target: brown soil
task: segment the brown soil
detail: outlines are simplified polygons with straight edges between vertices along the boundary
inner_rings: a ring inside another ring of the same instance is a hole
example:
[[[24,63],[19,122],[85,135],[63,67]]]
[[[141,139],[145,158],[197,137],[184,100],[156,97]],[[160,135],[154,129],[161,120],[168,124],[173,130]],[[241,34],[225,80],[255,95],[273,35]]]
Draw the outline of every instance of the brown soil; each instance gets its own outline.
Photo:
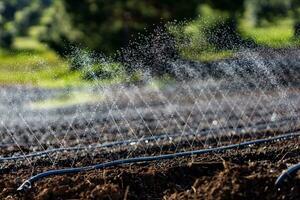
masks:
[[[100,149],[82,152],[53,154],[50,159],[46,157],[33,159],[29,162],[24,161],[0,163],[0,199],[174,199],[300,199],[300,174],[292,178],[280,189],[275,187],[276,178],[291,165],[300,162],[300,138],[266,144],[214,154],[208,154],[183,158],[115,167],[78,174],[49,177],[35,183],[31,189],[23,192],[17,192],[17,188],[32,175],[52,169],[85,166],[116,159],[147,155],[155,155],[199,149],[247,141],[257,138],[262,138],[300,130],[299,120],[276,124],[275,127],[251,130],[245,130],[238,133],[224,130],[210,135],[199,135],[195,137],[174,139],[170,142],[163,141],[158,144],[144,144],[108,149]],[[238,91],[231,91],[239,95],[227,94],[221,98],[219,94],[209,92],[209,96],[213,95],[214,102],[196,97],[191,98],[187,92],[178,92],[178,96],[172,97],[173,89],[167,97],[171,97],[164,103],[158,93],[153,93],[156,98],[149,95],[145,102],[136,97],[132,98],[136,101],[128,106],[122,92],[117,102],[118,107],[112,111],[98,109],[95,120],[86,121],[86,113],[80,118],[69,124],[68,120],[60,122],[53,122],[53,127],[48,132],[48,120],[40,124],[35,122],[33,117],[30,127],[17,126],[8,131],[4,128],[0,129],[1,141],[5,144],[16,141],[8,140],[11,133],[20,140],[16,143],[25,145],[20,147],[15,145],[0,148],[0,155],[5,157],[17,154],[24,154],[38,150],[63,146],[60,142],[68,146],[73,146],[79,144],[93,144],[105,141],[115,141],[127,139],[135,136],[140,137],[166,133],[198,132],[199,123],[203,130],[209,130],[216,121],[219,128],[225,125],[241,127],[251,124],[264,123],[269,124],[275,112],[279,118],[292,115],[299,116],[300,109],[299,91],[289,91],[285,101],[281,101],[280,95],[276,94],[268,95],[264,93],[259,97],[257,93],[243,94]],[[25,135],[32,135],[32,131],[39,137],[41,144],[34,144],[34,139]],[[196,99],[200,99],[197,103],[197,109],[193,109]],[[77,109],[74,110],[69,116],[76,115]],[[60,116],[59,112],[53,114]]]
[[[0,177],[0,199],[256,199],[300,199],[300,174],[289,180],[281,189],[276,188],[274,184],[276,179],[282,171],[292,164],[300,162],[300,139],[296,138],[288,141],[282,141],[266,145],[257,146],[250,148],[228,151],[221,154],[209,154],[187,158],[183,158],[158,162],[144,163],[127,166],[123,166],[73,175],[58,176],[47,178],[34,184],[33,188],[25,192],[17,192],[16,189],[22,182],[32,174],[32,167],[26,166],[15,168],[12,165],[1,172]],[[53,167],[45,162],[35,162],[37,171],[44,171]]]

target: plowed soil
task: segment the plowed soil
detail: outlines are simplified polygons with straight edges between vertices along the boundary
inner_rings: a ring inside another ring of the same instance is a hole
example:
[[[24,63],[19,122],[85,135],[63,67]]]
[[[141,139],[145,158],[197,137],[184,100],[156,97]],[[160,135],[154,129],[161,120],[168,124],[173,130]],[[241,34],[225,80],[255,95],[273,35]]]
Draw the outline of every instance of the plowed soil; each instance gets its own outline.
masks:
[[[0,179],[0,198],[3,199],[300,199],[300,174],[290,178],[282,187],[278,188],[274,185],[276,179],[287,167],[300,161],[300,138],[295,138],[288,141],[281,141],[238,150],[232,150],[219,154],[210,154],[157,162],[145,163],[117,167],[77,174],[51,177],[35,183],[31,190],[20,192],[15,191],[22,182],[31,175],[31,168],[25,164],[21,167],[16,167],[12,165],[1,172]],[[36,162],[36,168],[40,171],[44,171],[53,167],[48,162]]]
[[[47,170],[86,166],[124,158],[166,154],[226,145],[293,132],[300,131],[300,119],[299,50],[282,54],[277,53],[260,61],[275,61],[265,65],[275,74],[282,73],[276,85],[273,79],[267,84],[270,77],[270,73],[264,73],[265,67],[257,68],[257,61],[261,55],[252,59],[253,54],[246,54],[239,60],[232,60],[227,66],[233,66],[231,71],[223,71],[223,66],[219,65],[217,77],[234,73],[230,80],[205,80],[199,79],[188,82],[180,82],[162,89],[156,89],[145,87],[138,87],[95,88],[91,91],[83,91],[102,95],[100,102],[54,108],[32,109],[30,105],[51,98],[58,99],[70,92],[19,87],[0,87],[0,156],[5,157],[61,147],[69,147],[135,139],[160,135],[179,135],[170,141],[148,142],[120,147],[96,149],[89,151],[54,153],[48,156],[19,161],[0,162],[0,199],[146,199],[296,199],[300,199],[300,174],[291,177],[279,188],[274,185],[277,177],[290,166],[300,162],[300,137],[221,152],[176,159],[126,165],[81,173],[49,177],[36,182],[27,191],[17,191],[18,187],[31,176]],[[188,137],[180,137],[181,133],[194,133],[198,136]],[[210,74],[205,70],[202,74]],[[242,71],[240,66],[245,66]]]

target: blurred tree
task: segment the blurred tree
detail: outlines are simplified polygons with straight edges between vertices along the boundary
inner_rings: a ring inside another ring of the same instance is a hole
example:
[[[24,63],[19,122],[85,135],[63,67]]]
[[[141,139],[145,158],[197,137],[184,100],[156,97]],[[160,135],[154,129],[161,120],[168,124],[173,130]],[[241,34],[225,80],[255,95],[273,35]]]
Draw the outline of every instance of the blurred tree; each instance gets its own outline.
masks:
[[[21,7],[23,7],[29,2],[25,0],[21,2],[18,4],[17,0],[4,0],[0,2],[0,47],[9,48],[11,45],[13,40],[14,34],[14,33],[10,26],[8,26],[8,22],[12,20],[14,17],[15,12]]]
[[[14,38],[17,35],[24,35],[29,27],[39,22],[39,18],[42,14],[44,8],[52,4],[52,0],[1,0],[0,5],[0,46],[6,48],[10,48]]]
[[[251,1],[251,2],[254,6],[254,15],[256,16],[257,22],[256,20],[256,25],[260,26],[265,22],[269,22],[273,23],[280,18],[288,16],[290,7],[291,5],[291,1],[289,0],[281,1],[283,0],[263,0],[265,1],[257,0]]]
[[[292,0],[291,7],[293,12],[294,24],[294,32],[295,30],[294,34],[296,38],[300,38],[300,1],[298,0]]]
[[[12,25],[15,29],[17,34],[23,36],[27,34],[28,29],[34,25],[36,25],[39,23],[40,19],[43,14],[44,10],[51,5],[52,1],[53,0],[32,0],[29,5],[19,10],[15,13],[14,19],[12,23]]]
[[[41,41],[46,43],[53,49],[60,54],[63,55],[67,54],[66,50],[72,45],[75,45],[76,41],[80,45],[84,39],[84,35],[77,29],[77,25],[72,23],[71,16],[67,12],[63,1],[59,0],[54,0],[52,5],[44,11],[43,15],[40,21],[41,28],[39,30],[38,36]],[[94,39],[97,40],[97,38]]]
[[[245,7],[244,6],[245,0],[206,0],[209,5],[213,8],[220,10],[222,10],[226,11],[230,14],[232,18],[236,18],[239,16],[243,13]]]
[[[62,41],[73,44],[80,44],[94,50],[100,51],[106,53],[111,53],[120,48],[128,45],[129,41],[138,35],[136,33],[145,32],[145,28],[151,31],[155,25],[176,19],[180,20],[184,19],[188,19],[196,16],[197,0],[192,0],[188,2],[184,0],[172,1],[174,0],[153,0],[149,1],[131,0],[114,0],[110,1],[102,0],[56,0],[54,4],[52,15],[52,20],[47,21],[45,33],[49,36],[44,35],[42,40],[46,41],[53,47],[61,52],[64,47]],[[70,30],[65,30],[67,26]]]
[[[245,8],[245,0],[206,0],[207,3],[211,8],[217,10],[210,12],[212,16],[215,12],[220,13],[222,18],[218,20],[214,20],[214,22],[211,26],[207,32],[208,37],[208,41],[213,44],[220,49],[231,49],[239,47],[240,45],[244,45],[244,42],[238,32],[237,27],[238,23],[238,19],[242,16]],[[207,15],[205,11],[202,15]],[[200,14],[201,16],[201,11]]]
[[[268,23],[272,23],[276,22],[279,18],[290,17],[292,13],[292,17],[294,21],[294,33],[295,37],[300,37],[300,1],[298,0],[284,0],[286,1],[278,0],[263,0],[265,1],[257,0],[249,0],[254,7],[254,13],[256,20],[256,25],[260,26],[261,25],[266,22]]]
[[[257,23],[258,26],[263,25],[261,24],[265,21],[270,22],[274,22],[280,18],[288,16],[288,12],[290,7],[290,3],[292,3],[288,0],[284,1],[280,0],[266,0],[262,1],[256,0],[255,5],[255,14],[258,20]]]

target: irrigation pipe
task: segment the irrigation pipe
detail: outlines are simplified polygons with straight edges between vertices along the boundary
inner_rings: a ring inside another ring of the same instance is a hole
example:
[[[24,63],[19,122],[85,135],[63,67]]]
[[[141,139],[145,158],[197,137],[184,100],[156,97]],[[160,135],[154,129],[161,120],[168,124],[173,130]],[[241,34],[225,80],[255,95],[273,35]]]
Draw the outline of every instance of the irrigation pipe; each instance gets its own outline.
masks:
[[[290,167],[286,170],[282,172],[282,173],[277,179],[275,183],[276,186],[278,187],[282,186],[282,185],[285,181],[286,180],[289,178],[290,178],[296,174],[300,169],[300,163],[297,164]]]
[[[142,137],[138,139],[132,139],[120,141],[110,142],[101,144],[85,146],[70,147],[53,149],[31,153],[24,155],[19,155],[8,157],[0,157],[0,163],[8,161],[24,160],[30,158],[47,156],[47,155],[52,153],[67,152],[86,150],[91,150],[99,148],[109,148],[119,146],[124,146],[143,142],[147,141],[148,142],[153,142],[159,140],[172,139],[178,137],[188,136],[203,135],[214,133],[226,130],[231,131],[229,130],[234,130],[237,132],[241,132],[245,129],[256,129],[256,131],[271,128],[272,125],[277,127],[280,125],[285,125],[286,122],[296,121],[300,119],[298,116],[296,117],[290,117],[279,120],[273,122],[265,123],[260,123],[253,125],[242,127],[236,128],[226,127],[222,127],[206,130],[201,131],[197,133],[187,133],[181,134],[181,133],[169,135],[161,135],[145,137]]]
[[[116,160],[98,164],[90,166],[74,168],[69,168],[57,170],[52,170],[41,173],[33,176],[24,182],[17,190],[19,191],[23,191],[32,187],[33,183],[50,176],[72,174],[78,173],[107,168],[110,167],[115,167],[121,165],[138,163],[145,162],[157,161],[182,157],[186,157],[194,155],[198,155],[210,153],[214,152],[215,153],[219,153],[227,150],[234,149],[249,147],[260,144],[265,143],[275,142],[281,140],[285,140],[293,138],[300,136],[300,132],[294,132],[286,134],[265,139],[259,139],[241,143],[207,149],[196,150],[190,151],[180,152],[172,154],[166,154],[155,156],[136,157],[132,158]]]

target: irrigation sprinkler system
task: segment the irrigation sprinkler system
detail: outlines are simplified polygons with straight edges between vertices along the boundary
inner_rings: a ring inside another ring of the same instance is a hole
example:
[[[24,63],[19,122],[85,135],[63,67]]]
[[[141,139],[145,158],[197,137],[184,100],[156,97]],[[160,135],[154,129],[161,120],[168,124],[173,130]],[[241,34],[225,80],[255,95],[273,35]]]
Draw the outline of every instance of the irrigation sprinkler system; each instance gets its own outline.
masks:
[[[236,149],[250,147],[261,144],[274,142],[282,140],[286,140],[294,138],[300,136],[300,132],[294,132],[286,134],[265,139],[259,139],[245,142],[237,144],[233,144],[225,146],[212,148],[208,149],[195,150],[191,151],[180,152],[172,154],[166,154],[155,156],[135,157],[133,158],[116,160],[85,167],[71,168],[56,170],[52,170],[41,173],[31,177],[22,184],[17,190],[19,191],[23,191],[32,187],[32,184],[42,179],[52,176],[78,173],[107,168],[111,167],[115,167],[120,165],[141,163],[142,162],[148,162],[179,158],[180,157],[189,157],[189,156],[205,154],[210,153],[218,153],[233,149]],[[300,164],[294,167],[289,169],[286,173],[282,174],[276,182],[277,185],[283,181],[289,175],[296,171],[300,169]]]
[[[16,169],[23,173],[27,173],[28,169],[24,170],[22,166],[28,167],[31,173],[17,190],[25,191],[35,186],[37,182],[52,176],[71,174],[77,177],[77,173],[83,173],[93,170],[101,170],[126,165],[136,165],[140,163],[153,164],[164,161],[168,164],[182,160],[170,160],[180,158],[188,158],[192,156],[204,155],[211,159],[209,155],[216,154],[222,155],[226,152],[226,157],[233,155],[228,151],[236,150],[238,155],[251,155],[251,160],[256,160],[260,168],[260,150],[267,144],[267,149],[275,153],[268,152],[266,162],[270,162],[269,155],[276,155],[277,152],[289,150],[287,146],[300,139],[299,88],[282,87],[279,78],[277,81],[277,68],[264,63],[258,56],[251,57],[252,54],[244,54],[242,58],[232,62],[220,64],[216,68],[217,73],[220,68],[220,76],[224,75],[224,79],[206,79],[175,84],[162,89],[155,89],[133,85],[127,88],[123,85],[109,88],[99,85],[87,91],[83,88],[82,93],[95,94],[104,93],[103,101],[101,100],[81,105],[64,106],[53,109],[29,109],[27,103],[20,102],[19,108],[11,111],[10,115],[1,117],[3,132],[1,136],[0,150],[4,153],[0,156],[0,163],[4,170],[3,182],[19,175],[11,172]],[[300,163],[289,168],[280,175],[276,181],[274,187],[280,187],[300,169]],[[189,64],[174,64],[174,69],[185,67],[195,73]],[[13,102],[9,96],[6,100],[8,105]],[[277,143],[288,140],[292,143],[284,142],[282,147]],[[79,91],[75,89],[67,92],[72,94]],[[14,91],[8,91],[10,96],[14,97]],[[246,170],[257,171],[249,166]],[[31,98],[29,102],[36,102],[35,98]],[[10,122],[10,118],[17,118],[14,122]],[[65,93],[67,91],[60,91],[56,94]],[[47,97],[41,92],[40,96]],[[4,103],[3,110],[7,110]],[[35,171],[42,168],[43,171]],[[275,167],[271,165],[266,167]]]
[[[234,131],[241,134],[245,130],[255,130],[255,132],[259,131],[268,130],[273,126],[277,127],[280,126],[285,125],[289,122],[297,122],[300,118],[299,116],[291,116],[293,117],[288,117],[278,120],[270,122],[260,123],[255,124],[242,127],[235,128],[226,126],[227,127],[220,127],[207,130],[203,130],[196,133],[191,132],[191,133],[176,134],[166,135],[159,135],[155,136],[143,137],[139,139],[131,139],[127,140],[110,142],[106,143],[86,146],[68,147],[64,148],[58,148],[47,150],[35,152],[23,155],[14,156],[8,157],[0,157],[0,163],[3,162],[9,161],[24,160],[30,158],[41,157],[46,156],[52,153],[57,153],[77,151],[90,150],[101,148],[111,148],[119,146],[125,146],[133,144],[138,144],[144,142],[148,143],[163,140],[173,139],[178,137],[189,136],[201,136],[214,133],[217,133],[221,131]]]

